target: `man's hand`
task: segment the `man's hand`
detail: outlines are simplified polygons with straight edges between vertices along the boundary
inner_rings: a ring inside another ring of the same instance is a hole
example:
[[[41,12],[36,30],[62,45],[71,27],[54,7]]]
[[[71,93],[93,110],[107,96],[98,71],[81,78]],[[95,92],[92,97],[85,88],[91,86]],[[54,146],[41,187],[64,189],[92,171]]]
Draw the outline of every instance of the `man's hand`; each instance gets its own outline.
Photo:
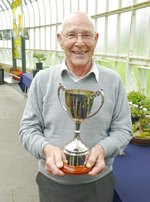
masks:
[[[104,159],[105,153],[103,148],[101,147],[103,146],[97,145],[96,146],[92,148],[87,158],[86,165],[86,167],[91,168],[89,167],[93,167],[91,171],[88,173],[90,176],[94,176],[98,174],[104,170],[105,168],[105,163]]]
[[[43,152],[45,156],[46,161],[45,166],[46,171],[51,174],[58,176],[64,176],[65,174],[65,173],[61,171],[61,169],[66,161],[65,155],[64,155],[63,151],[59,148],[55,146],[49,144],[45,146]]]

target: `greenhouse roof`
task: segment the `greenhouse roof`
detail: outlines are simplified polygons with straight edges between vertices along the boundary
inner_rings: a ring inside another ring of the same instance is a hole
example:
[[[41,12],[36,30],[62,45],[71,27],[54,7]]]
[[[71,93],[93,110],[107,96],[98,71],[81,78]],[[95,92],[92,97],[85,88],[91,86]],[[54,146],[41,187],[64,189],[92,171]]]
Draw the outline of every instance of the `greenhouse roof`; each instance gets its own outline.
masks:
[[[0,11],[8,10],[12,8],[12,2],[15,0],[0,0]],[[28,5],[26,4],[31,3],[38,0],[22,0],[22,5]]]

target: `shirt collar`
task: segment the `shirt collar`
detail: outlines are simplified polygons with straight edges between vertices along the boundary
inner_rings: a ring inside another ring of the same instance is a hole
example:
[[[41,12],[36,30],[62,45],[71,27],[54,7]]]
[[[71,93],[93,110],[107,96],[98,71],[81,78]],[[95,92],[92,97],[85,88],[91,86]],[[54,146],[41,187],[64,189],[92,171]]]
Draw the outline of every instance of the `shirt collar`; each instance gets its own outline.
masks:
[[[64,59],[61,66],[61,76],[63,72],[67,72],[70,77],[77,81],[81,80],[85,78],[92,73],[94,73],[95,78],[98,83],[99,80],[99,73],[98,68],[94,60],[92,62],[92,67],[90,71],[90,72],[87,73],[84,77],[78,78],[69,71],[65,63],[65,59]]]

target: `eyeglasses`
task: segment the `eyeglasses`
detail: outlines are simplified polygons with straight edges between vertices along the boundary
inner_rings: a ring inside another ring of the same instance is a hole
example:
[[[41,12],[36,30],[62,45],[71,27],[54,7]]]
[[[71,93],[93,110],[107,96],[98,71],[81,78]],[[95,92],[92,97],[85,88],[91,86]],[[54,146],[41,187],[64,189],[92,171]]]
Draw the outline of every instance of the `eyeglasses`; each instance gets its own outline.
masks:
[[[63,35],[68,41],[72,41],[75,42],[78,38],[80,36],[84,42],[88,42],[92,40],[93,40],[95,35],[91,33],[80,34],[72,33],[65,33],[67,34],[62,33],[62,37]]]

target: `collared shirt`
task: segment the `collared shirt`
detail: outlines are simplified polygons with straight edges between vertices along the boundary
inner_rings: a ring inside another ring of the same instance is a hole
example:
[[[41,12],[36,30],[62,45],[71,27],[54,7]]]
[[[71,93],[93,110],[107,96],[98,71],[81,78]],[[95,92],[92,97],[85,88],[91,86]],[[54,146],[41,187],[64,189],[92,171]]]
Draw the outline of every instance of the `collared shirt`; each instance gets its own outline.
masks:
[[[99,77],[98,68],[96,65],[95,61],[93,59],[92,64],[91,70],[85,75],[80,77],[77,76],[72,72],[68,69],[65,63],[65,59],[64,58],[61,68],[61,75],[63,72],[67,72],[67,74],[73,81],[77,83],[78,82],[79,82],[86,78],[92,73],[94,73],[97,83],[99,81]]]

